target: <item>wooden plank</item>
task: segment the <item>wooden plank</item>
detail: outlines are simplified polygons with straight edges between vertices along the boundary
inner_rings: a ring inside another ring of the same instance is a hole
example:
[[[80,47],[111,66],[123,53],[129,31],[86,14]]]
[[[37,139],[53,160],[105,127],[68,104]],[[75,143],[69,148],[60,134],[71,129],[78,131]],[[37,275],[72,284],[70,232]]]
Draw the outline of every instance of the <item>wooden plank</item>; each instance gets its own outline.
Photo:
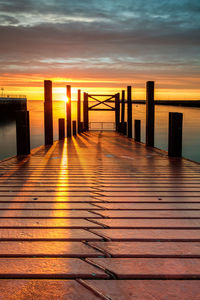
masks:
[[[168,197],[177,196],[184,196],[200,197],[200,192],[190,191],[178,191],[174,189],[173,191],[153,191],[155,190],[149,191],[142,191],[140,190],[132,192],[126,191],[122,191],[124,192],[117,191],[109,192],[101,191],[101,195],[104,196],[113,197],[118,196],[131,197],[152,196],[170,196]],[[73,193],[72,191],[71,194]]]
[[[99,269],[79,259],[75,258],[40,258],[28,258],[30,259],[22,258],[9,258],[9,264],[8,259],[4,258],[0,258],[0,278],[49,278],[53,279],[58,278],[72,278],[76,279],[80,277],[83,278],[108,278],[107,274]]]
[[[122,229],[93,229],[92,232],[114,241],[182,241],[199,242],[200,240],[200,230],[198,229],[129,229],[126,228]]]
[[[200,198],[198,197],[188,197],[182,196],[184,197],[178,196],[172,196],[170,197],[162,196],[147,197],[149,196],[143,197],[122,197],[109,197],[100,196],[94,198],[97,199],[101,202],[107,202],[112,204],[113,203],[118,203],[118,209],[121,209],[120,204],[134,203],[179,203],[200,203]],[[109,209],[112,209],[110,206]]]
[[[43,219],[35,218],[29,219],[5,218],[1,218],[0,221],[0,228],[81,228],[95,228],[102,227],[96,223],[90,222],[86,220],[82,219],[46,219],[48,218]]]
[[[200,208],[200,203],[192,203],[188,202],[184,203],[180,203],[174,202],[175,203],[168,202],[170,203],[164,203],[161,201],[160,201],[157,203],[111,203],[102,203],[100,204],[102,208],[107,209],[113,209],[117,210],[121,209],[121,210],[125,209],[125,210],[129,209],[136,210],[199,210]]]
[[[21,202],[42,203],[58,203],[56,204],[63,203],[82,203],[100,202],[98,201],[100,200],[96,199],[96,195],[90,196],[84,196],[77,194],[79,195],[74,196],[70,196],[66,194],[65,196],[50,196],[52,195],[46,196],[47,195],[43,196],[24,196],[20,194],[19,195],[11,196],[0,196],[0,202]]]
[[[153,300],[173,300],[177,299],[186,300],[190,299],[195,300],[199,300],[200,296],[200,286],[198,280],[87,280],[83,282],[90,288],[94,290],[111,299],[118,300],[139,300],[144,299]]]
[[[64,187],[57,186],[51,187],[53,186],[45,187],[47,186],[29,187],[24,186],[20,187],[14,187],[7,186],[9,187],[0,187],[0,195],[3,193],[10,192],[14,193],[15,192],[26,193],[24,192],[44,193],[48,193],[48,192],[60,194],[64,193],[79,192],[77,193],[86,192],[91,192],[95,190],[95,187],[89,187],[87,186],[83,187],[79,186],[73,187],[68,186]]]
[[[78,189],[75,191],[66,191],[68,190],[61,192],[57,191],[51,192],[47,190],[45,191],[25,191],[21,190],[12,192],[11,190],[7,192],[0,192],[0,197],[8,197],[12,196],[17,197],[15,196],[23,197],[27,197],[31,195],[33,197],[45,197],[47,194],[48,192],[49,196],[48,197],[70,197],[88,197],[97,195],[96,193],[95,195],[95,190],[90,192],[79,192]]]
[[[101,217],[94,213],[86,211],[87,210],[76,210],[72,211],[66,210],[27,210],[23,211],[17,210],[0,210],[0,226],[5,222],[6,224],[6,220],[3,219],[6,218],[36,218],[51,219],[47,221],[48,223],[53,222],[54,224],[54,219],[57,219],[61,218],[66,219],[74,219],[93,218],[97,218]],[[73,224],[74,220],[68,220],[69,223]],[[74,221],[78,223],[80,221]],[[61,221],[57,220],[59,224],[59,222]],[[24,220],[22,220],[23,224]],[[82,222],[81,219],[80,222]]]
[[[6,300],[17,299],[38,299],[42,300],[49,299],[60,299],[81,300],[97,300],[101,299],[88,289],[84,287],[75,280],[52,280],[38,279],[40,280],[34,279],[2,279],[0,282],[0,292],[2,299],[8,299]]]
[[[32,240],[43,241],[53,240],[56,241],[76,241],[101,240],[102,238],[97,235],[83,229],[73,229],[67,228],[63,229],[53,228],[49,229],[43,228],[38,228],[40,227],[32,229],[33,228],[17,228],[19,229],[11,228],[0,228],[0,240],[5,241],[3,240],[10,241],[29,240],[34,241]]]
[[[174,211],[168,210],[147,210],[143,211],[133,210],[112,210],[102,211],[101,209],[100,214],[105,217],[113,219],[112,221],[114,221],[114,219],[119,219],[119,218],[124,219],[145,219],[143,218],[152,219],[156,219],[154,218],[163,219],[180,219],[178,218],[187,219],[194,219],[199,218],[200,220],[200,211],[196,211],[178,210]],[[166,223],[167,225],[167,220]]]
[[[5,213],[4,212],[3,210],[30,210],[47,210],[51,211],[48,213],[51,213],[52,209],[54,212],[58,210],[64,211],[67,210],[73,210],[74,214],[77,214],[77,211],[82,210],[96,210],[101,209],[96,206],[86,202],[87,203],[81,202],[76,203],[64,202],[49,202],[51,203],[45,202],[37,202],[37,200],[30,202],[0,202],[0,215]]]
[[[102,219],[98,222],[104,226],[108,226],[110,228],[145,228],[149,229],[158,228],[164,228],[168,229],[172,228],[175,229],[180,229],[184,228],[189,229],[200,229],[200,219]],[[1,225],[1,219],[0,221],[0,227]]]
[[[81,242],[75,242],[51,241],[11,241],[7,242],[2,240],[0,243],[0,257],[11,257],[13,256],[18,257],[22,256],[23,257],[62,257],[98,257],[102,255],[102,253],[87,245]]]
[[[152,242],[124,242],[126,241],[120,242],[114,242],[108,241],[110,242],[93,242],[89,243],[96,249],[99,249],[105,253],[114,257],[181,257],[200,258],[200,242],[156,242],[158,241]]]
[[[108,270],[116,275],[119,279],[142,279],[171,279],[200,279],[200,259],[191,259],[187,258],[183,259],[177,258],[124,258],[88,258],[87,261],[92,263],[96,266],[100,266],[104,270]]]

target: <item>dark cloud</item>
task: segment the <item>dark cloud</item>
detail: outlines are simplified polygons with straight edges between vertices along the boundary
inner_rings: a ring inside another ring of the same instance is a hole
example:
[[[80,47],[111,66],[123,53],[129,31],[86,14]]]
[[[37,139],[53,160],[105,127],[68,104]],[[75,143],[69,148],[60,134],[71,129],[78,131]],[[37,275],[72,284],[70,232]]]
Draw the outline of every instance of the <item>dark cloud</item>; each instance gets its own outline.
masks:
[[[108,73],[114,77],[119,76],[130,77],[132,73],[141,77],[145,72],[154,76],[179,76],[183,77],[182,72],[187,76],[193,76],[200,77],[199,64],[200,59],[199,48],[200,41],[199,37],[200,21],[199,15],[200,9],[200,2],[196,0],[182,0],[178,1],[172,0],[148,0],[100,0],[58,0],[40,0],[36,1],[26,0],[0,0],[0,33],[1,37],[0,54],[0,66],[2,71],[17,72],[17,67],[19,73],[27,72],[40,73],[54,72],[59,76],[63,75],[65,70],[75,76],[78,69],[79,75],[85,76],[81,69],[86,70],[90,76],[100,77]]]

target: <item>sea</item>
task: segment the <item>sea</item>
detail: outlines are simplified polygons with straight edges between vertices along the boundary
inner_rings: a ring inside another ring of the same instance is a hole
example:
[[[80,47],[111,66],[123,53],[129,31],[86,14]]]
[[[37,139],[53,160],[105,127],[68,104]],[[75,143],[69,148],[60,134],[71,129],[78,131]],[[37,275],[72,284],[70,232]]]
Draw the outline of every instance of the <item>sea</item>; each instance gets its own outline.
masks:
[[[200,163],[200,108],[195,108],[168,106],[155,106],[155,147],[168,151],[168,126],[169,112],[179,112],[183,113],[183,157]],[[44,105],[43,101],[30,100],[28,103],[28,109],[30,114],[31,149],[35,148],[44,144]],[[16,128],[15,119],[9,118],[0,119],[0,160],[2,160],[16,155]],[[66,114],[66,103],[63,101],[53,101],[53,114],[54,140],[58,140],[58,118],[65,118]],[[110,123],[115,122],[115,111],[89,111],[89,122],[93,123],[96,122],[108,122]],[[146,106],[143,104],[133,104],[132,110],[133,112],[133,124],[135,119],[141,120],[141,136],[142,142],[145,142],[145,128]],[[72,100],[72,120],[76,120],[77,116],[77,102]]]

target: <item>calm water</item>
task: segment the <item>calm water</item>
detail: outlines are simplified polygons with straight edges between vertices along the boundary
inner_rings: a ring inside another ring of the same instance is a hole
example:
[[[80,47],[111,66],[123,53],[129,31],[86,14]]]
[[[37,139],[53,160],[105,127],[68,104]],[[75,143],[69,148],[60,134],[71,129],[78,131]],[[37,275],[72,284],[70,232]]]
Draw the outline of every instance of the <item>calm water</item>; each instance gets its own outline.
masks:
[[[155,139],[155,146],[163,150],[167,150],[168,138],[168,112],[183,112],[183,156],[190,159],[200,162],[200,108],[188,108],[164,106],[156,106],[155,114],[156,118]],[[31,143],[31,149],[44,144],[44,136],[43,101],[28,101],[28,108],[30,112]],[[16,137],[15,120],[10,120],[8,121],[0,121],[0,160],[12,156],[16,154]],[[61,101],[56,101],[53,103],[54,113],[54,140],[58,140],[58,118],[65,118],[65,103]],[[90,122],[115,122],[114,112],[97,112],[90,112],[89,118]],[[137,105],[133,104],[133,119],[140,119],[142,123],[142,141],[145,142],[145,105]],[[72,120],[76,118],[76,102],[72,102]]]

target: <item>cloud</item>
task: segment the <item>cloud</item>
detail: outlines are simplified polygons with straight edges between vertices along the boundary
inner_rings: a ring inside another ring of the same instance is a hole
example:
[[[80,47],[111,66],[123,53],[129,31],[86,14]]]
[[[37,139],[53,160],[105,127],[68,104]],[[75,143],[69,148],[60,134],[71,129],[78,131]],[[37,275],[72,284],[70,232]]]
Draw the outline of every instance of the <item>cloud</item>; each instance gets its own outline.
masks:
[[[99,78],[110,76],[114,78],[131,78],[133,74],[142,78],[142,73],[154,76],[175,76],[183,78],[183,72],[186,77],[191,76],[200,77],[199,64],[200,58],[199,49],[200,41],[199,37],[200,21],[199,15],[200,9],[200,2],[196,0],[182,0],[178,1],[172,0],[147,0],[101,0],[75,0],[71,1],[61,0],[40,0],[36,1],[26,0],[0,0],[0,33],[1,37],[0,56],[0,65],[2,72],[34,74],[38,72],[42,74],[55,73],[55,76],[62,76],[67,73],[84,78],[88,76]]]

